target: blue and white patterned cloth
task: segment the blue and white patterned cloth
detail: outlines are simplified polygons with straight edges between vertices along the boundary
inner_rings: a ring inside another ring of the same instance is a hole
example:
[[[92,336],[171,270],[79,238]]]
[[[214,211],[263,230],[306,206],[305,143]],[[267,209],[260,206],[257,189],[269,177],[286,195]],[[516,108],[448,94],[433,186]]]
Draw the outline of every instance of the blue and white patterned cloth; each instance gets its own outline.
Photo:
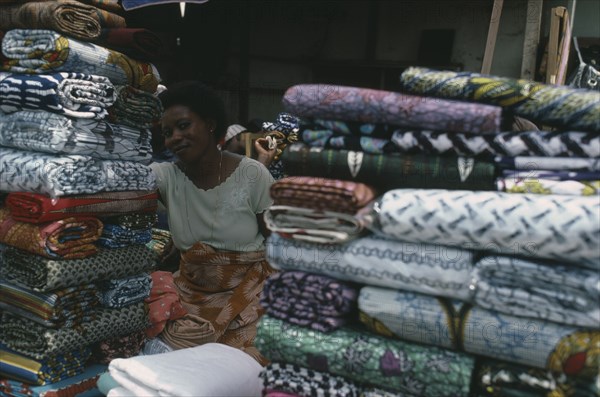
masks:
[[[116,99],[114,86],[107,77],[80,73],[63,72],[59,73],[41,75],[23,74],[11,74],[0,80],[0,110],[6,113],[11,113],[23,110],[44,110],[77,118],[86,118],[103,119],[108,113],[106,109],[112,105]]]
[[[74,119],[58,114],[45,111],[34,111],[28,110],[7,114],[0,113],[0,145],[28,151],[42,152],[60,154],[70,154],[87,155],[94,158],[133,161],[149,164],[152,160],[151,133],[144,129],[136,129],[122,125],[112,124],[103,120],[83,119]]]
[[[266,257],[271,266],[285,270],[295,270],[325,275],[342,280],[351,281],[363,284],[402,289],[429,294],[469,300],[473,263],[471,252],[456,248],[427,244],[406,243],[375,236],[369,236],[357,239],[345,244],[334,245],[310,243],[284,238],[273,232],[268,238],[266,244]]]
[[[65,155],[59,156],[43,153],[17,150],[0,146],[0,191],[11,192],[27,192],[48,194],[53,197],[75,194],[90,194],[102,191],[151,190],[156,190],[156,181],[152,170],[146,165],[130,161],[106,160],[96,160],[89,156],[75,155]]]
[[[518,194],[500,192],[430,189],[397,189],[388,191],[375,202],[372,211],[363,218],[369,229],[388,238],[416,243],[432,243],[472,250],[484,251],[533,258],[551,259],[597,270],[600,265],[600,216],[600,198],[596,196],[585,197],[581,196]]]

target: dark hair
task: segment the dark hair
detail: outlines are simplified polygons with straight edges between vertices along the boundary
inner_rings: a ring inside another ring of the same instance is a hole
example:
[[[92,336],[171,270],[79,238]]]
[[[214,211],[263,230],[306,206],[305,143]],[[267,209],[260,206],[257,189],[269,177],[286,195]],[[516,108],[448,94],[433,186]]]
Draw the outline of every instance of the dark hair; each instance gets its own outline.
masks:
[[[214,132],[215,139],[218,143],[225,134],[227,126],[225,105],[223,100],[214,90],[204,83],[197,81],[181,81],[171,85],[164,91],[158,95],[164,109],[168,108],[175,105],[183,105],[188,107],[201,118],[204,120],[213,120],[216,124]]]

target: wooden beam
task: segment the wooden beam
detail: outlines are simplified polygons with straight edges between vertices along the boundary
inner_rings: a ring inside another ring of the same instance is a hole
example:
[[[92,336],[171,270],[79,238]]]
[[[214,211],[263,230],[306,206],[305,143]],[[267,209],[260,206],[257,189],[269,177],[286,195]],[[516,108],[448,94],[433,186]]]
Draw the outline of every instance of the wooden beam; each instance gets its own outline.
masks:
[[[528,0],[527,5],[525,30],[521,71],[520,78],[530,80],[535,80],[536,63],[540,36],[543,0]]]
[[[550,26],[548,49],[548,54],[546,72],[546,83],[552,84],[556,84],[559,52],[559,36],[561,27],[561,23],[566,11],[566,7],[556,7],[551,9]]]
[[[481,71],[482,74],[490,74],[495,45],[503,6],[503,0],[494,0],[493,6],[488,33],[482,66]]]

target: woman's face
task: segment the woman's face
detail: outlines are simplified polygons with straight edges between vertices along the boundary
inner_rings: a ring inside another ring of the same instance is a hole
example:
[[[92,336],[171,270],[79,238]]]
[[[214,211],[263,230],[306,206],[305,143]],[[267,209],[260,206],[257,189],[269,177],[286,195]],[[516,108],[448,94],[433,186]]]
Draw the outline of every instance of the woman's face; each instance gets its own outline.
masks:
[[[188,107],[184,105],[175,105],[165,109],[161,121],[162,134],[165,138],[165,146],[181,160],[185,163],[191,163],[201,160],[210,149],[216,148],[216,143],[213,136],[214,122],[210,121],[206,121],[200,117]]]

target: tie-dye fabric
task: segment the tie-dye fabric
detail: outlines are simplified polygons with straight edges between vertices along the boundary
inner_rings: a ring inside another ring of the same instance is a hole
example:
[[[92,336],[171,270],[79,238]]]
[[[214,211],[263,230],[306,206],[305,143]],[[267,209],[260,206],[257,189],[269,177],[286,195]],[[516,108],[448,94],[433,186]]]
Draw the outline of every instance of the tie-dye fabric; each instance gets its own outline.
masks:
[[[513,315],[545,320],[583,327],[600,329],[600,275],[599,270],[588,270],[566,265],[537,261],[530,261],[504,256],[485,256],[477,262],[474,269],[472,290],[475,304],[481,307]]]
[[[131,86],[116,86],[116,101],[108,110],[108,119],[114,123],[125,125],[138,129],[142,128],[147,129],[151,129],[158,121],[162,114],[162,105],[157,96]]]
[[[496,190],[495,181],[495,166],[492,162],[459,157],[422,155],[417,154],[377,155],[361,152],[327,149],[311,148],[303,143],[297,143],[288,147],[282,156],[286,173],[290,176],[308,176],[343,180],[363,183],[369,185],[378,191],[383,191],[402,187],[425,188],[464,189],[479,190]]]
[[[268,314],[290,323],[324,332],[328,332],[340,328],[353,318],[356,313],[356,301],[358,294],[357,286],[326,276],[297,271],[286,271],[273,274],[265,282],[260,302]]]
[[[6,311],[20,315],[48,327],[55,328],[64,326],[71,327],[79,325],[83,322],[92,320],[94,316],[94,311],[100,302],[100,293],[94,284],[87,284],[58,290],[48,293],[35,292],[24,287],[4,281],[0,281],[0,308]]]
[[[513,157],[520,156],[570,157],[595,158],[600,157],[600,135],[591,132],[551,131],[502,132],[492,135],[485,135],[416,130],[412,131],[406,131],[398,130],[392,135],[391,140],[400,152],[411,153],[488,157],[503,156]]]
[[[134,60],[121,53],[94,44],[73,39],[50,30],[13,29],[7,32],[2,42],[2,53],[10,59],[2,63],[0,69],[10,73],[29,74],[45,74],[57,72],[68,72],[75,71],[91,75],[105,76],[115,85],[128,85],[150,93],[154,93],[161,79],[157,69],[150,63]]]
[[[569,325],[508,315],[455,301],[403,291],[367,286],[361,289],[358,302],[362,322],[372,330],[387,337],[400,339],[426,345],[450,347],[475,355],[489,357],[517,364],[546,369],[554,373],[590,377],[596,375],[600,356],[596,345],[600,342],[600,330],[589,331]]]
[[[108,114],[106,109],[115,102],[115,90],[113,85],[107,77],[80,73],[63,72],[59,73],[37,75],[27,74],[10,74],[0,80],[0,110],[6,113],[11,113],[23,110],[43,110],[64,115],[75,118],[85,118],[102,119]]]
[[[267,260],[273,267],[284,270],[295,270],[324,275],[338,279],[363,284],[402,289],[466,300],[470,298],[470,287],[473,265],[472,252],[456,248],[426,244],[405,243],[374,236],[367,236],[339,245],[309,243],[284,238],[273,232],[267,240]]]
[[[19,29],[48,29],[63,33],[69,36],[85,40],[92,39],[99,36],[102,27],[126,27],[125,18],[110,12],[105,11],[99,8],[87,5],[77,1],[62,0],[60,1],[21,1],[14,4],[2,6],[0,14],[0,30]]]
[[[94,158],[133,161],[148,164],[152,161],[151,135],[149,130],[108,123],[103,120],[81,119],[73,119],[59,114],[43,111],[20,111],[10,114],[0,115],[0,145],[22,150],[60,154],[68,154],[87,155]]]
[[[363,88],[333,85],[302,84],[290,87],[283,96],[282,103],[285,110],[302,118],[317,118],[372,123],[383,123],[400,126],[457,132],[479,133],[483,134],[500,132],[501,118],[501,107],[447,100],[425,100],[421,97],[413,96],[401,93]]]
[[[256,341],[257,346],[270,360],[289,363],[352,379],[355,381],[397,392],[433,397],[468,396],[473,360],[470,356],[449,350],[403,342],[347,328],[343,328],[329,333],[324,333],[296,326],[266,315],[260,320]]]
[[[6,207],[0,207],[0,242],[44,257],[56,259],[74,259],[87,257],[95,254],[98,250],[94,244],[101,235],[103,225],[97,218],[67,218],[43,224],[38,225],[15,221]]]
[[[91,356],[91,349],[86,347],[61,354],[49,355],[38,360],[30,358],[13,351],[0,347],[0,378],[8,378],[14,381],[19,381],[34,385],[45,385],[61,381],[84,372],[86,363]],[[0,394],[2,390],[1,380],[0,382]]]
[[[153,270],[158,264],[158,258],[155,252],[142,245],[116,249],[98,248],[97,254],[89,258],[66,260],[57,260],[49,259],[20,250],[13,247],[7,247],[0,257],[0,274],[8,281],[24,285],[36,291],[46,292],[64,288],[77,286],[81,284],[116,278],[122,278]]]
[[[353,216],[338,212],[309,209],[299,207],[281,206],[275,205],[270,207],[264,213],[264,220],[267,228],[272,232],[277,233],[283,237],[304,241],[319,243],[335,244],[344,243],[360,236],[364,229],[360,221]]]
[[[397,189],[386,192],[379,200],[365,219],[366,227],[386,237],[416,243],[433,243],[473,250],[483,250],[503,254],[554,260],[582,267],[597,269],[600,264],[598,249],[600,245],[600,200],[596,197],[587,197],[552,195],[513,194],[498,192],[455,191],[434,189]]]
[[[72,328],[65,327],[57,329],[50,329],[27,319],[4,312],[1,317],[0,328],[0,342],[5,344],[11,349],[34,358],[40,358],[50,354],[64,353],[76,349],[81,348],[102,340],[143,330],[148,325],[148,321],[143,302],[118,309],[98,309],[97,318],[78,327]]]
[[[431,69],[416,67],[409,67],[400,75],[400,83],[403,91],[419,95],[471,101],[496,105],[509,110],[516,115],[541,124],[580,131],[600,132],[600,92],[563,86],[546,84],[540,82],[493,76],[489,76],[471,72],[440,71]]]
[[[341,397],[359,397],[359,388],[342,377],[319,371],[313,369],[285,363],[274,362],[266,366],[260,373],[264,390],[274,390],[295,393],[300,396]]]

